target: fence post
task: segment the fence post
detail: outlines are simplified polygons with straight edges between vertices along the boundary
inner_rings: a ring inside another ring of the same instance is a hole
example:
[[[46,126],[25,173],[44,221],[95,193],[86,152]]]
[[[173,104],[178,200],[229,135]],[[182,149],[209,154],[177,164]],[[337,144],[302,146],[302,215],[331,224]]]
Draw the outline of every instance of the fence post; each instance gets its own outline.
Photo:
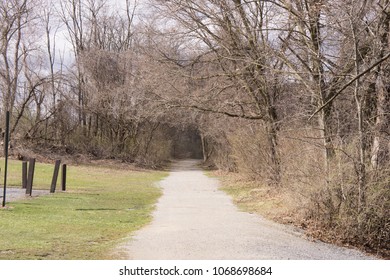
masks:
[[[25,189],[27,188],[27,176],[28,172],[27,174],[28,163],[25,161],[23,161],[22,166],[22,188]]]
[[[67,170],[67,166],[68,165],[64,164],[62,166],[62,191],[66,191],[66,182]]]
[[[50,193],[55,193],[57,181],[60,165],[61,164],[61,160],[56,160],[53,174],[51,186]]]
[[[33,158],[29,160],[29,164],[28,173],[27,183],[26,194],[30,195],[31,196],[32,194],[33,180],[35,168],[35,163],[36,159],[34,158]]]

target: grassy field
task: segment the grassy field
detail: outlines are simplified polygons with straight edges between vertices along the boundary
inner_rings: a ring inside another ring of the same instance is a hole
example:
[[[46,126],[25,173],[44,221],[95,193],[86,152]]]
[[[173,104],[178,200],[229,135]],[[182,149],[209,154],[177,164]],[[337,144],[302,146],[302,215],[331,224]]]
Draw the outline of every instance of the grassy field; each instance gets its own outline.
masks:
[[[7,208],[0,210],[0,259],[65,259],[78,260],[119,258],[113,254],[113,250],[124,238],[150,221],[153,208],[162,191],[153,184],[166,176],[165,172],[139,171],[134,171],[124,166],[111,165],[106,167],[92,166],[68,166],[67,191],[31,199],[27,199],[7,203]],[[49,191],[53,169],[53,165],[43,164],[37,164],[34,181],[34,189],[45,189]],[[21,162],[17,161],[10,161],[9,172],[9,185],[20,186]],[[0,159],[0,166],[5,166]]]

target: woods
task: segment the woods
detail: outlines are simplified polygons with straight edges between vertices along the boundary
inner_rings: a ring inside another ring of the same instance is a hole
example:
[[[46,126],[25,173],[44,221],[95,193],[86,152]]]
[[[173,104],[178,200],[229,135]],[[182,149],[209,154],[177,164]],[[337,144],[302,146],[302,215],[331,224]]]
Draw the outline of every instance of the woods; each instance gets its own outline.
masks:
[[[350,0],[346,1],[320,0],[274,0],[264,1],[220,0],[123,1],[122,5],[116,5],[104,0],[69,0],[53,3],[49,0],[11,0],[0,3],[1,34],[0,79],[2,124],[7,110],[11,112],[11,142],[15,153],[27,145],[41,146],[69,153],[84,153],[97,158],[114,158],[154,167],[174,156],[202,156],[206,164],[227,171],[240,173],[248,179],[270,186],[277,192],[288,191],[302,199],[298,211],[305,225],[331,230],[345,242],[364,246],[372,250],[389,249],[390,233],[389,207],[390,195],[390,0]]]

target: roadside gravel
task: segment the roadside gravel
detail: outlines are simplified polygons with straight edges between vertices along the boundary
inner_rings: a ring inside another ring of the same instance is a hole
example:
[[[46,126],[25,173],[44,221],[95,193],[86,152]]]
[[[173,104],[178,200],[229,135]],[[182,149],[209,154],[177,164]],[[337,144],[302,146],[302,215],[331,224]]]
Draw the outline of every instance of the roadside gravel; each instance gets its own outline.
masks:
[[[158,202],[152,223],[137,232],[130,241],[122,245],[119,250],[126,253],[127,258],[140,260],[151,259],[170,260],[174,259],[181,260],[187,259],[198,260],[224,259],[233,260],[266,259],[270,260],[297,259],[333,260],[350,259],[375,259],[358,251],[327,244],[317,241],[309,241],[302,232],[295,228],[274,223],[254,214],[240,212],[227,195],[218,189],[219,183],[217,179],[207,177],[197,166],[198,162],[193,160],[184,160],[175,163],[169,176],[160,183],[163,190],[163,195]]]
[[[7,187],[6,192],[6,202],[8,202],[24,199],[31,197],[28,195],[26,195],[26,190],[21,188]],[[32,197],[35,197],[43,195],[47,195],[49,194],[49,190],[37,190],[33,189],[32,193]],[[4,188],[0,188],[0,198],[2,201],[3,197],[3,194]]]

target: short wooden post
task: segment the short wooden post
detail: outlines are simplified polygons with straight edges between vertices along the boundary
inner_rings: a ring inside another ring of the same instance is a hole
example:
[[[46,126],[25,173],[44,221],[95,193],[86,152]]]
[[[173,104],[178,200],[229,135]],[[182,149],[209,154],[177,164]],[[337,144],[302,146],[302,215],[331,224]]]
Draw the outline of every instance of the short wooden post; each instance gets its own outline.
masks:
[[[51,186],[50,193],[55,193],[57,181],[59,171],[61,162],[60,160],[56,160],[53,174]]]
[[[28,174],[27,183],[26,194],[30,195],[31,197],[32,193],[33,181],[35,169],[35,163],[36,159],[34,158],[33,158],[29,160]]]
[[[62,166],[62,191],[66,191],[66,182],[67,170],[67,166],[68,165],[64,164]]]
[[[22,188],[25,189],[27,188],[27,177],[28,171],[27,173],[28,167],[28,163],[25,161],[23,161],[22,166]]]

